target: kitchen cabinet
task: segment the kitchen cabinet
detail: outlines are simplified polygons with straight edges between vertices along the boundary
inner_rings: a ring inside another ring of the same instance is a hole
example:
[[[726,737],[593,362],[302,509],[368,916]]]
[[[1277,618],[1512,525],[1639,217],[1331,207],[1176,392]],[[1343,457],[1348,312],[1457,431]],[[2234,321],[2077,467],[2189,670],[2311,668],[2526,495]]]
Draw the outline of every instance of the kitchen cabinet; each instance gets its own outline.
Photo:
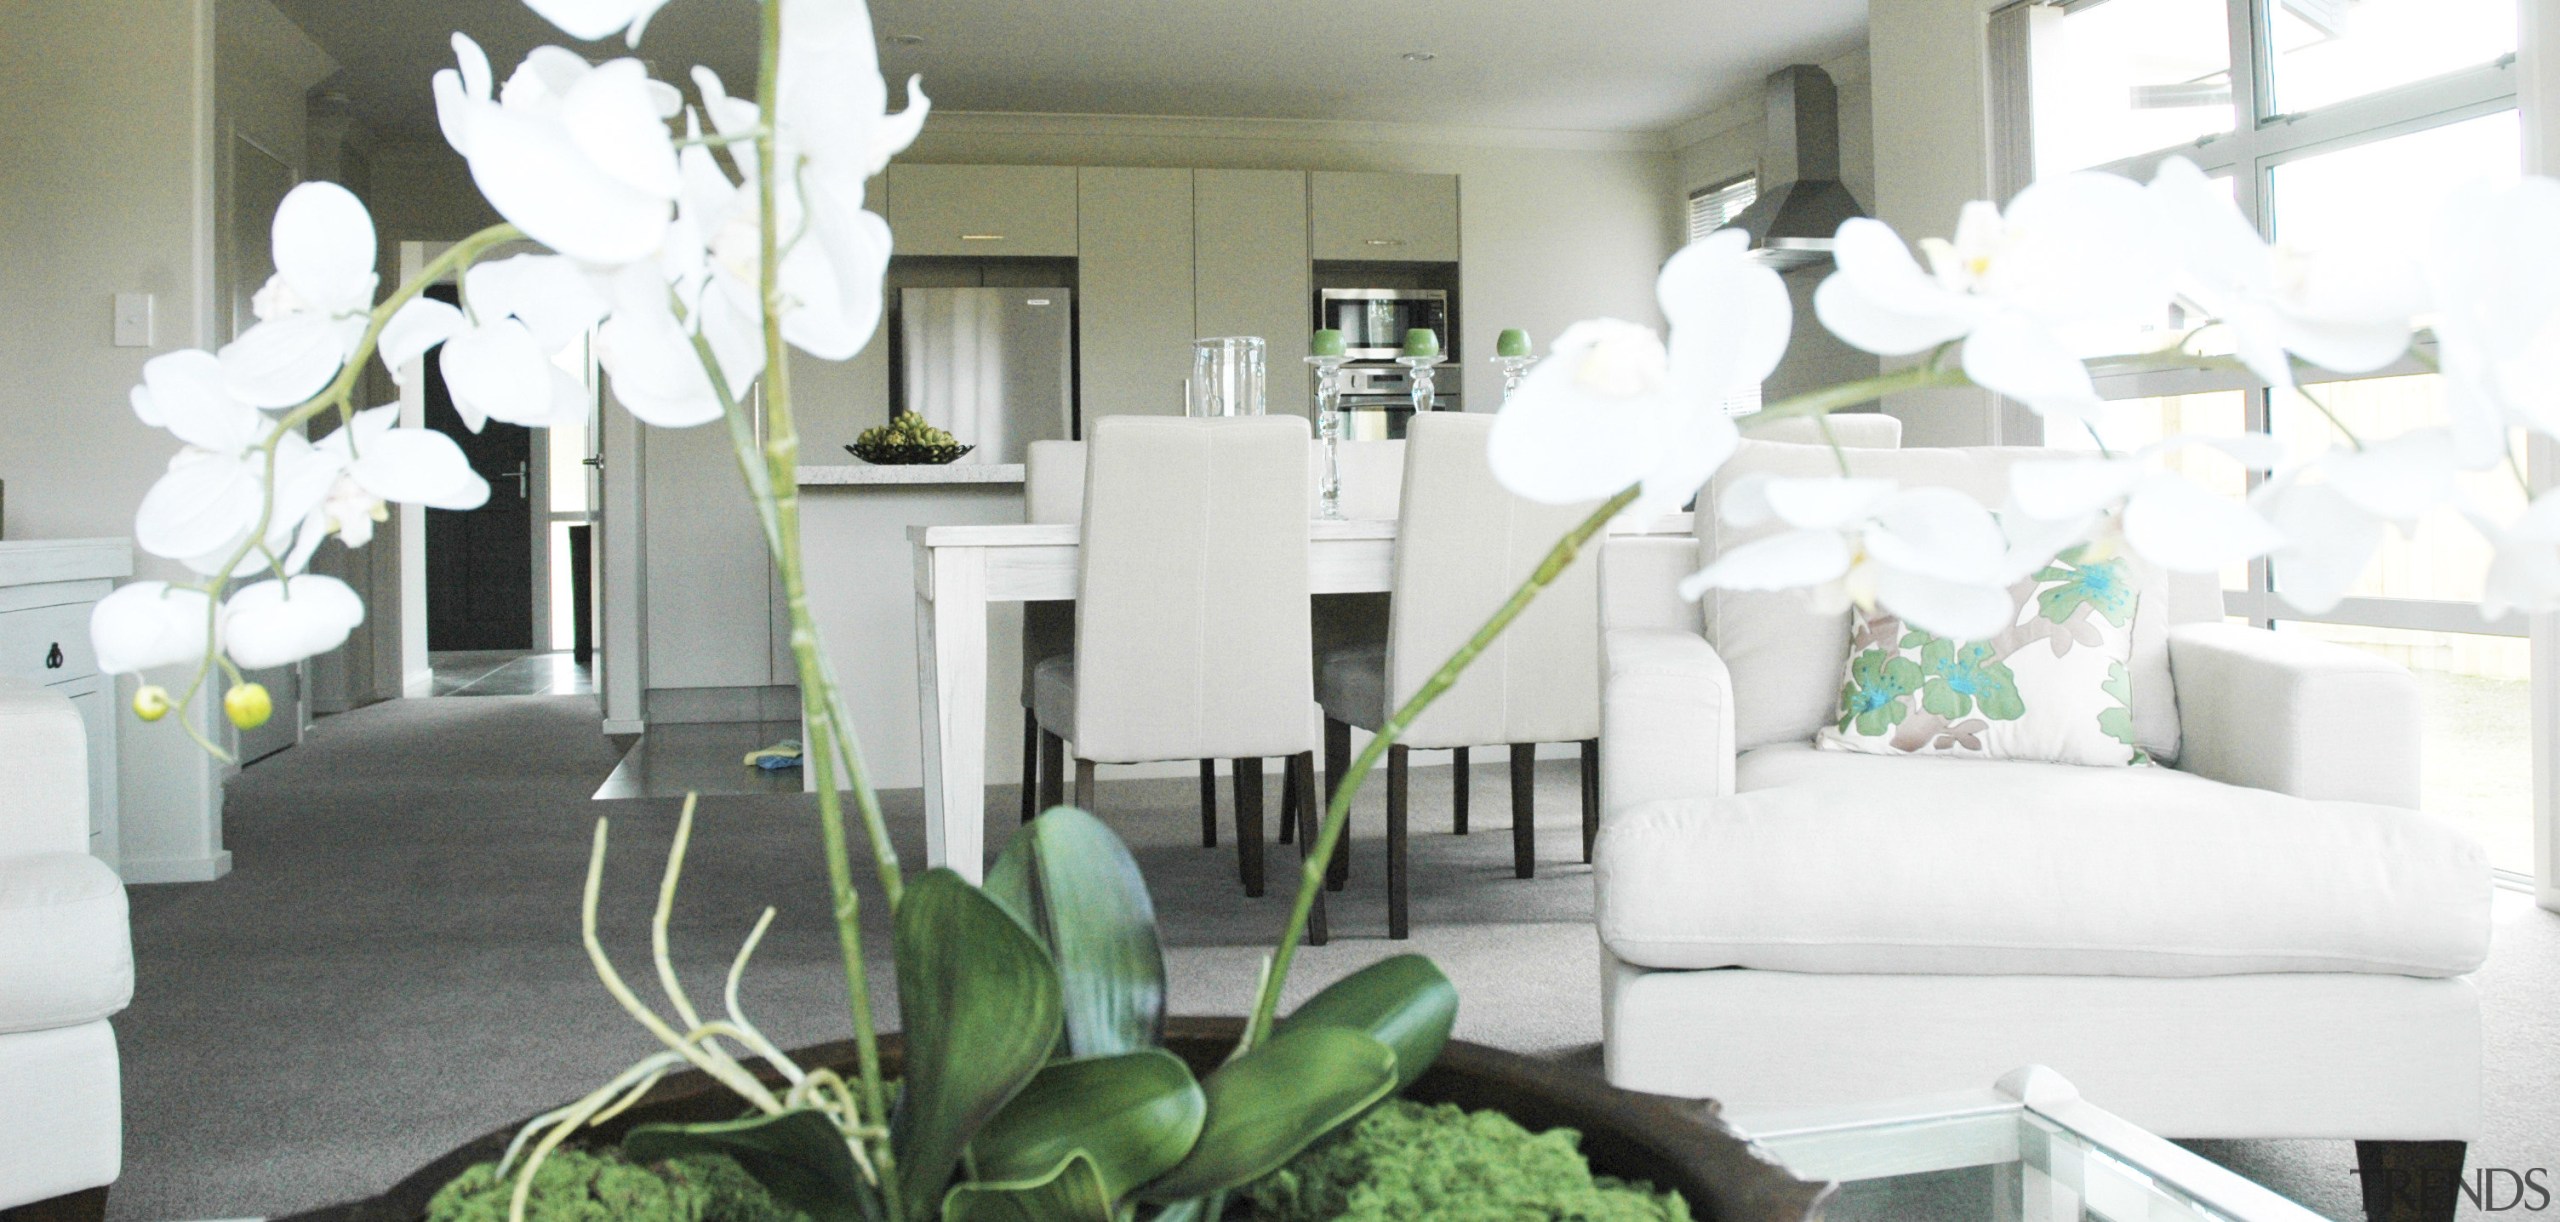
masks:
[[[727,428],[716,423],[692,428],[643,431],[642,511],[648,524],[645,565],[647,665],[646,686],[655,702],[664,689],[752,689],[775,685],[771,567],[756,512],[743,489]]]
[[[1458,258],[1458,178],[1454,175],[1317,171],[1310,176],[1313,253],[1317,260],[1364,260],[1418,262],[1455,262]]]
[[[0,543],[0,675],[26,679],[50,687],[70,699],[86,727],[90,853],[113,867],[119,864],[119,845],[116,686],[114,678],[99,671],[89,634],[91,611],[119,579],[132,573],[131,549],[127,539],[97,539]]]
[[[1030,256],[1075,256],[1078,252],[1078,170],[1072,167],[899,164],[889,167],[886,217],[892,227],[897,253],[904,255]]]
[[[1267,388],[1269,411],[1312,414],[1311,381],[1305,361],[1311,327],[1311,289],[1308,225],[1308,174],[1297,171],[1203,169],[1193,171],[1195,327],[1200,336],[1253,335],[1267,340]]]
[[[1194,328],[1193,170],[1088,166],[1077,171],[1079,405],[1084,423],[1115,413],[1182,415]]]

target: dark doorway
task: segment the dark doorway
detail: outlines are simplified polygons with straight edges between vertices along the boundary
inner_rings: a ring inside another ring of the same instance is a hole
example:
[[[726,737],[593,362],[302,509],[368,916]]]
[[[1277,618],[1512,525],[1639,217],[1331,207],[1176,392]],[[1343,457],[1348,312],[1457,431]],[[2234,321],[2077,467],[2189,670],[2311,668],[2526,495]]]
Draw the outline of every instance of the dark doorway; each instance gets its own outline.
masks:
[[[530,650],[534,647],[530,486],[531,434],[521,426],[490,420],[479,433],[470,432],[454,408],[440,372],[440,348],[425,356],[425,426],[450,435],[492,490],[486,505],[471,511],[427,510],[426,544],[428,649],[434,651]],[[427,294],[451,304],[459,302],[456,287],[447,284],[428,287]]]

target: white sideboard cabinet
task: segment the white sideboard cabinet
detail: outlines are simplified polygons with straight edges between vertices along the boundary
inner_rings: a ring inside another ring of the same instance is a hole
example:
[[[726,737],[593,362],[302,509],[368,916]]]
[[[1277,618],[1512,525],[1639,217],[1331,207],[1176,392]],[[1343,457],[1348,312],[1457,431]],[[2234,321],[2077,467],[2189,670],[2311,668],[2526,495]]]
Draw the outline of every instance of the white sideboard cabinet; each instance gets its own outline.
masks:
[[[87,731],[91,852],[112,867],[119,864],[115,679],[99,671],[88,631],[92,608],[133,568],[129,540],[105,539],[0,542],[0,674],[26,678],[52,687],[66,695],[80,712]]]

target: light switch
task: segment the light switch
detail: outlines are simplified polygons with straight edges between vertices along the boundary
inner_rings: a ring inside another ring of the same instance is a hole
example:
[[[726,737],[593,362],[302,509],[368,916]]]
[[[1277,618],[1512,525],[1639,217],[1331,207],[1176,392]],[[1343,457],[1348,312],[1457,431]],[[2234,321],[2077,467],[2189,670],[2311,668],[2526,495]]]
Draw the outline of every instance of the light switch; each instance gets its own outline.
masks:
[[[153,343],[154,296],[147,293],[125,292],[114,295],[114,347],[150,347]]]

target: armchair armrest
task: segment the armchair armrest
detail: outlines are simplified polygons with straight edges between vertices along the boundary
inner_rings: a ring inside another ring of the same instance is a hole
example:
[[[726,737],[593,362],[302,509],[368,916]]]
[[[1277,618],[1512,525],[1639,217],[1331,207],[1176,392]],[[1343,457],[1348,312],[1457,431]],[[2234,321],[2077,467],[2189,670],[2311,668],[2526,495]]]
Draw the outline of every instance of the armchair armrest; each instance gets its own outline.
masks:
[[[1602,628],[1607,629],[1685,629],[1695,634],[1703,622],[1696,602],[1679,597],[1679,581],[1700,568],[1697,542],[1690,536],[1611,536],[1606,536],[1598,555]]]
[[[1728,668],[1710,644],[1695,630],[1615,628],[1602,633],[1601,781],[1604,810],[1612,812],[1663,799],[1717,797],[1733,791],[1735,753],[1733,699]]]
[[[2420,801],[2419,761],[2421,718],[2416,680],[2404,667],[2335,643],[2228,624],[2202,622],[2171,629],[2171,668],[2181,727],[2180,769],[2223,782],[2311,799],[2360,801],[2416,809]]]
[[[84,723],[67,696],[23,679],[0,676],[0,776],[8,779],[0,789],[0,858],[51,852],[85,853],[88,849],[87,743]]]

